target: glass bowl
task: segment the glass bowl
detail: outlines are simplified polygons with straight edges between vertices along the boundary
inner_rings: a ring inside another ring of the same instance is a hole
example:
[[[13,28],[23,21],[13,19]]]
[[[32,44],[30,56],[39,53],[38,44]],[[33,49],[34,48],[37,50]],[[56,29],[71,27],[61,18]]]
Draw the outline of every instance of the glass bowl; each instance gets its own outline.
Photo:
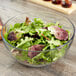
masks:
[[[48,13],[42,12],[38,12],[39,11],[32,13],[33,12],[27,13],[23,14],[25,13],[23,13],[8,20],[4,25],[2,29],[2,32],[1,33],[3,41],[6,47],[9,51],[12,57],[18,61],[20,63],[28,66],[35,67],[40,67],[48,65],[54,63],[59,59],[65,56],[63,55],[66,55],[67,51],[70,47],[73,41],[75,33],[75,28],[73,24],[69,19],[65,17],[52,12]],[[53,22],[57,22],[58,21],[62,26],[63,24],[63,28],[66,30],[69,30],[70,32],[70,40],[66,43],[65,44],[53,49],[48,50],[44,51],[40,52],[42,51],[32,51],[33,52],[31,53],[35,53],[39,52],[39,55],[38,53],[37,58],[35,57],[32,59],[28,59],[28,53],[31,52],[31,51],[28,51],[18,48],[15,47],[10,44],[5,40],[4,35],[5,31],[9,32],[8,31],[11,23],[13,25],[16,23],[23,23],[24,22],[26,17],[29,17],[31,21],[32,20],[35,18],[40,18],[46,23]],[[43,56],[43,59],[39,58],[42,56]],[[45,58],[46,56],[46,60]],[[29,62],[30,61],[32,62]]]

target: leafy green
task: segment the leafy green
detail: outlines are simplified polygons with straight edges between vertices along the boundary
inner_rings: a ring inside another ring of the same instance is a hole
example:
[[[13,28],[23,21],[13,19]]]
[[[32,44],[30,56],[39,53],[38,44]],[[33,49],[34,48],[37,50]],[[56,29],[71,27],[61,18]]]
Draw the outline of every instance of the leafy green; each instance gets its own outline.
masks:
[[[21,54],[16,55],[16,58],[19,60],[24,61],[31,62],[30,56],[29,58],[28,55],[28,51],[22,51]]]
[[[62,45],[62,42],[59,40],[55,40],[53,36],[52,39],[50,41],[46,41],[51,45],[52,44],[56,46],[58,46]]]
[[[17,48],[23,45],[27,42],[29,42],[33,40],[33,38],[25,37],[25,39],[21,39],[21,42],[16,44],[18,45],[16,46]],[[26,46],[27,46],[27,45],[26,44]]]
[[[14,26],[14,28],[20,28],[21,26],[21,24],[20,23],[16,23]]]
[[[29,57],[28,54],[29,51],[22,51],[18,54],[16,56],[17,59],[23,61],[27,62],[31,64],[38,64],[36,65],[41,64],[46,64],[50,62],[54,62],[55,61],[61,57],[64,56],[65,53],[67,48],[68,48],[68,44],[63,46],[62,48],[56,49],[56,47],[60,46],[66,43],[67,43],[67,42],[70,38],[70,32],[67,30],[69,36],[68,40],[64,41],[63,39],[62,41],[55,38],[55,36],[53,34],[55,33],[55,29],[49,26],[59,26],[57,27],[62,28],[62,25],[59,24],[59,22],[54,23],[50,22],[52,23],[43,24],[45,23],[39,18],[34,18],[34,20],[27,25],[27,24],[26,22],[22,23],[17,23],[13,25],[12,26],[11,24],[9,29],[4,35],[5,40],[10,44],[16,47],[17,48],[23,49],[24,50],[28,50],[28,48],[34,45],[38,45],[40,44],[45,46],[41,52],[32,58]],[[12,41],[8,40],[8,36],[11,31],[12,33],[12,31],[16,33],[17,40]],[[48,29],[43,29],[43,27],[47,27],[49,29],[47,30]],[[36,37],[39,36],[39,38]]]

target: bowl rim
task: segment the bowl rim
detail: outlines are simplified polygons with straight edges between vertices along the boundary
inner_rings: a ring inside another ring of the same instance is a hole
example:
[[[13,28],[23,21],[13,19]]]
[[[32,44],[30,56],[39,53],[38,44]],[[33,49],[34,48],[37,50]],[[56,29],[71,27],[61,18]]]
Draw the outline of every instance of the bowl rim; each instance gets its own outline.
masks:
[[[11,47],[15,49],[17,49],[23,51],[30,51],[28,50],[24,50],[16,47],[7,42],[3,36],[3,27],[11,20],[21,15],[22,14],[26,14],[24,13],[22,13],[18,15],[12,17],[5,22],[5,24],[3,24],[1,32],[1,34],[3,41]],[[75,27],[71,20],[67,17],[63,15],[59,15],[60,16],[61,16],[67,19],[71,24],[73,28],[73,34],[71,38],[69,39],[71,40],[69,40],[65,43],[62,45],[55,48],[48,50],[44,50],[47,51],[52,51],[60,48],[66,45],[72,40],[73,40],[73,39],[75,35]],[[58,14],[55,13],[55,15],[58,15]],[[35,52],[39,52],[41,51],[37,51]],[[31,51],[34,52],[36,51]]]

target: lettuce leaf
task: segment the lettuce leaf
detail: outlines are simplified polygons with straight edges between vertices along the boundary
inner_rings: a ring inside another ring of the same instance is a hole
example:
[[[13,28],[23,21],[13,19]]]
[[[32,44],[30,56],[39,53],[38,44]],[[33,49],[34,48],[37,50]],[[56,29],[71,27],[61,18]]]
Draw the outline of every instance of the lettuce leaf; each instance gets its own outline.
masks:
[[[27,42],[29,42],[33,40],[33,38],[25,37],[25,39],[21,39],[21,42],[16,44],[18,45],[16,46],[17,48],[23,45]]]
[[[63,45],[61,44],[63,43],[59,40],[55,40],[53,36],[50,41],[46,41],[51,45],[51,44],[57,46]]]

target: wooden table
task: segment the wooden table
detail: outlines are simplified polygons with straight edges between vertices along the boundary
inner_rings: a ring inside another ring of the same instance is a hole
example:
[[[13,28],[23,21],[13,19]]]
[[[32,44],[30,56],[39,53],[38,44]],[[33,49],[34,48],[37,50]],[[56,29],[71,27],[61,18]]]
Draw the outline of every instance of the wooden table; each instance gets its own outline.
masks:
[[[0,41],[0,76],[76,76],[76,36],[74,40],[74,41],[66,57],[65,59],[64,57],[64,59],[57,62],[56,63],[49,66],[48,66],[41,68],[32,68],[24,66],[15,61],[9,54],[9,53],[5,47],[2,41]],[[39,11],[48,12],[46,11],[50,12],[52,12],[50,11],[63,15],[65,14],[63,14],[48,8],[41,6],[35,4],[30,2],[29,0],[0,0],[0,16],[1,16],[4,23],[10,18],[21,13],[28,12],[32,12],[32,13],[39,10]],[[64,15],[68,17],[69,17],[69,20],[70,18],[75,25],[76,23],[76,11],[70,15]]]

